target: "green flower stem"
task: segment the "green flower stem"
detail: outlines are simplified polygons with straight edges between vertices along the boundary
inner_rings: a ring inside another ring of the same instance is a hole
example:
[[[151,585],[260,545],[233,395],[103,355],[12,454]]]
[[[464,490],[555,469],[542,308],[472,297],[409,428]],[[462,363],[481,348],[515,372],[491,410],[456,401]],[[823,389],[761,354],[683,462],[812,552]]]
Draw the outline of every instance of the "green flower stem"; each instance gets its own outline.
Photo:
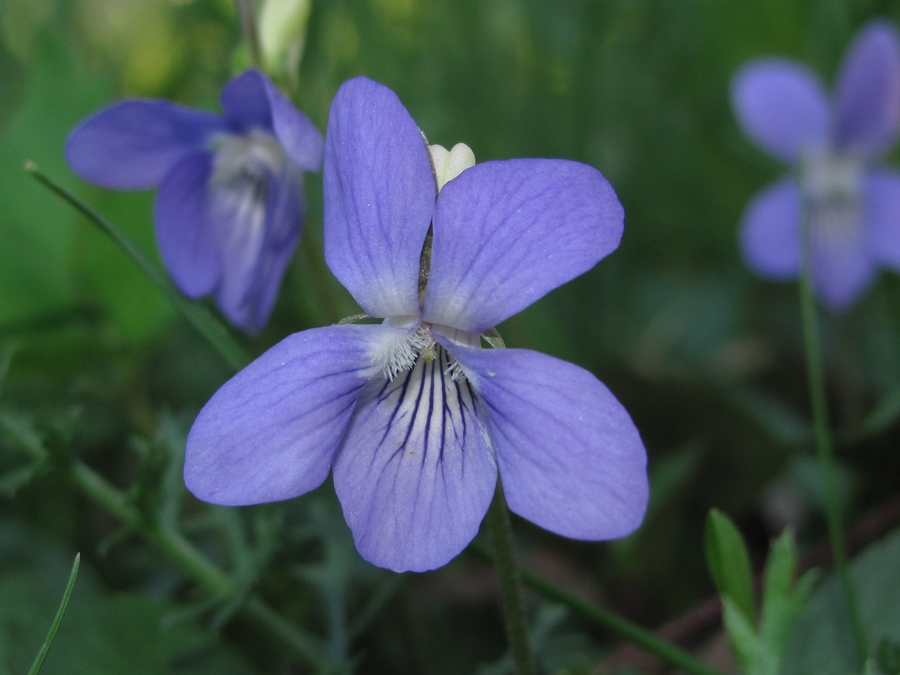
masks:
[[[501,482],[499,476],[494,498],[487,515],[486,520],[494,550],[494,559],[499,581],[508,639],[516,675],[533,675],[533,662],[530,649],[520,576],[515,551],[509,514],[505,499]]]
[[[258,25],[254,0],[236,0],[236,8],[238,12],[242,34],[247,45],[253,67],[259,70],[264,70],[258,32]]]
[[[72,569],[63,596],[56,614],[43,644],[33,663],[28,675],[38,675],[41,668],[60,625],[74,587],[75,582],[80,564],[80,552],[75,557]]]
[[[213,346],[227,363],[236,371],[241,369],[249,363],[251,359],[244,349],[234,338],[224,324],[202,305],[185,298],[161,269],[151,261],[142,250],[114,225],[54,180],[42,173],[36,165],[30,161],[25,163],[25,170],[37,180],[93,223],[118,244],[191,325]]]
[[[547,598],[563,605],[592,623],[609,630],[631,643],[672,666],[692,675],[723,675],[722,673],[708,666],[688,652],[661,638],[653,632],[646,629],[613,612],[588,601],[541,577],[523,569],[520,574],[522,583]],[[476,543],[470,546],[470,550],[486,560],[493,562],[494,558],[486,549]]]
[[[198,550],[178,531],[153,524],[127,499],[126,495],[81,461],[75,461],[70,468],[70,474],[73,481],[83,492],[134,529],[142,533],[189,575],[204,586],[214,595],[223,600],[233,596],[238,590],[231,578]],[[320,672],[327,670],[327,666],[314,637],[302,631],[281,616],[258,596],[253,596],[243,605],[242,612],[265,628],[286,646]]]
[[[861,666],[865,663],[868,652],[865,634],[857,598],[850,573],[848,559],[836,489],[833,445],[830,430],[819,342],[817,314],[810,272],[808,206],[803,207],[803,266],[800,284],[800,299],[809,385],[809,391],[818,458],[822,470],[826,501],[827,526],[835,563],[841,584],[858,657]]]

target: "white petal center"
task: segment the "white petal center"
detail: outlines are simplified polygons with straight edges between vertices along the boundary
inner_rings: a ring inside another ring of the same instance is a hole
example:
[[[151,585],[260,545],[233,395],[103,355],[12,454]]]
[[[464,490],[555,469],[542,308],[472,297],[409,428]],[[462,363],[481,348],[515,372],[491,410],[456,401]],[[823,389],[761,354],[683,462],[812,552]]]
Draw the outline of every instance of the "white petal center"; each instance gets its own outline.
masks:
[[[801,185],[804,199],[809,210],[810,225],[817,236],[836,245],[857,237],[862,220],[864,206],[862,196],[863,174],[864,165],[860,159],[846,154],[838,153],[828,148],[816,148],[804,153],[801,169]]]

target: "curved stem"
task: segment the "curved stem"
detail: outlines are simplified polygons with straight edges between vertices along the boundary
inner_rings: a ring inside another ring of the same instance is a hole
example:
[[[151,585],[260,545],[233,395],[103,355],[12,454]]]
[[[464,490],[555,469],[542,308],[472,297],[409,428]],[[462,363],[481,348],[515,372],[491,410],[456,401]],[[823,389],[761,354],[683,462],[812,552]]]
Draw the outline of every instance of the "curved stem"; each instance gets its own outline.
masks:
[[[722,673],[708,666],[685,650],[618,614],[582,598],[532,572],[521,570],[521,582],[548,599],[558,602],[589,621],[616,634],[620,637],[672,666],[692,675],[723,675]],[[494,557],[476,541],[468,549],[489,562],[494,562]]]
[[[809,385],[809,391],[818,459],[822,470],[826,501],[826,511],[827,527],[834,558],[861,667],[865,663],[868,652],[865,634],[858,603],[850,572],[836,487],[833,444],[830,429],[819,341],[817,312],[813,293],[810,258],[810,204],[804,203],[802,207],[802,274],[799,286],[801,310]]]
[[[226,599],[239,591],[230,576],[205,556],[178,531],[150,523],[122,492],[84,463],[75,460],[70,468],[70,475],[74,483],[86,494],[131,527],[140,532],[149,539],[164,553],[187,573],[219,598]],[[321,673],[329,669],[314,637],[291,624],[257,596],[252,596],[242,608],[243,612],[265,628],[296,654]]]
[[[486,518],[494,551],[494,560],[499,580],[503,608],[508,638],[516,675],[533,675],[533,662],[530,649],[520,576],[516,558],[509,514],[503,492],[501,481],[498,477],[495,495]]]

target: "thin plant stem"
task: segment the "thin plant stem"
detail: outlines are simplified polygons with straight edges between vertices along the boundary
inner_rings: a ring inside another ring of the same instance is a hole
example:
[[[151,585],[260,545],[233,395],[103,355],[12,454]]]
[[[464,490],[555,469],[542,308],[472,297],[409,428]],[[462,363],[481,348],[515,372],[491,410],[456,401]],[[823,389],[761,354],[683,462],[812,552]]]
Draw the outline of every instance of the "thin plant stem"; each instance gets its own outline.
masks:
[[[240,370],[250,362],[250,357],[240,344],[234,339],[228,329],[205,307],[184,297],[162,270],[149,259],[143,251],[112,223],[95,211],[65,188],[42,172],[34,163],[29,161],[25,165],[25,171],[88,219],[118,244],[122,249],[138,266],[156,287],[160,290],[187,321],[198,331],[234,370]]]
[[[597,626],[610,630],[618,636],[669,664],[691,675],[723,675],[722,673],[708,666],[688,652],[633,622],[609,610],[590,602],[543,578],[543,577],[523,569],[520,573],[522,583],[548,599],[558,602]],[[494,558],[487,549],[475,543],[469,549],[486,560],[493,562]]]
[[[247,45],[253,66],[257,69],[262,70],[262,59],[258,33],[258,25],[254,0],[236,0],[242,34]]]
[[[494,499],[489,509],[486,520],[494,550],[494,561],[498,576],[508,639],[516,675],[530,675],[534,672],[525,614],[521,581],[515,551],[509,514],[504,495],[501,480],[498,478]]]
[[[28,675],[38,675],[40,670],[49,651],[50,646],[54,639],[60,625],[74,587],[75,582],[80,564],[80,552],[75,557],[71,572],[60,604],[44,642],[33,663]]]
[[[84,463],[76,460],[70,466],[70,475],[75,485],[91,498],[148,539],[188,574],[205,587],[215,596],[223,600],[235,595],[239,590],[229,575],[206,557],[177,530],[153,524],[128,500],[127,496]],[[320,672],[327,670],[328,665],[322,655],[317,638],[301,630],[280,615],[258,596],[253,596],[240,608],[244,614],[264,627],[297,655]]]
[[[812,284],[810,257],[810,204],[804,203],[802,207],[802,272],[799,289],[809,386],[810,403],[813,420],[818,459],[822,471],[826,502],[826,516],[828,533],[852,631],[857,654],[861,667],[866,661],[868,649],[857,598],[850,572],[836,487],[833,444],[831,435],[820,350],[817,313]]]

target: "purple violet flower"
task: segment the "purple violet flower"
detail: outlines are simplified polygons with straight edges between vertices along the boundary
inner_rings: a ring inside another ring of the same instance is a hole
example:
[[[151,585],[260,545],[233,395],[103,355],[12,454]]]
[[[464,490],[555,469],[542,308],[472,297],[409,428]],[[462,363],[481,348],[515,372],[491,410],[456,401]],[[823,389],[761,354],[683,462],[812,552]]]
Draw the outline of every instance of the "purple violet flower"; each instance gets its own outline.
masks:
[[[255,333],[263,328],[272,309],[283,273],[298,243],[305,209],[301,170],[319,171],[324,146],[320,132],[259,72],[252,69],[231,80],[220,95],[224,117],[159,100],[126,100],[104,108],[82,121],[68,136],[65,155],[71,168],[85,180],[113,189],[145,189],[159,186],[153,217],[162,261],[183,293],[195,298],[214,293],[225,316],[236,326]]]
[[[398,571],[424,571],[444,565],[476,536],[493,495],[500,471],[510,510],[551,531],[576,539],[599,540],[625,536],[640,524],[648,498],[645,448],[627,412],[603,384],[583,368],[529,350],[481,348],[480,335],[563,283],[584,272],[618,246],[623,230],[623,210],[608,182],[592,167],[571,161],[532,159],[475,163],[473,153],[462,143],[451,150],[429,145],[394,92],[361,76],[342,85],[332,105],[326,137],[324,172],[324,227],[326,263],[369,316],[384,318],[383,324],[337,325],[304,331],[286,338],[225,384],[199,413],[188,438],[184,480],[196,497],[219,504],[242,505],[292,498],[320,486],[332,469],[336,491],[360,554],[374,564]]]
[[[801,201],[807,201],[811,273],[815,290],[827,306],[836,312],[848,308],[873,280],[878,266],[900,270],[900,172],[867,166],[893,144],[900,124],[900,42],[892,25],[876,20],[861,30],[841,66],[835,99],[831,102],[814,74],[802,65],[784,59],[761,59],[744,66],[733,79],[732,99],[737,118],[746,135],[771,155],[798,167],[797,175],[788,177],[762,191],[751,202],[744,215],[740,232],[741,250],[749,266],[761,276],[775,280],[798,278],[802,264],[801,225]]]

